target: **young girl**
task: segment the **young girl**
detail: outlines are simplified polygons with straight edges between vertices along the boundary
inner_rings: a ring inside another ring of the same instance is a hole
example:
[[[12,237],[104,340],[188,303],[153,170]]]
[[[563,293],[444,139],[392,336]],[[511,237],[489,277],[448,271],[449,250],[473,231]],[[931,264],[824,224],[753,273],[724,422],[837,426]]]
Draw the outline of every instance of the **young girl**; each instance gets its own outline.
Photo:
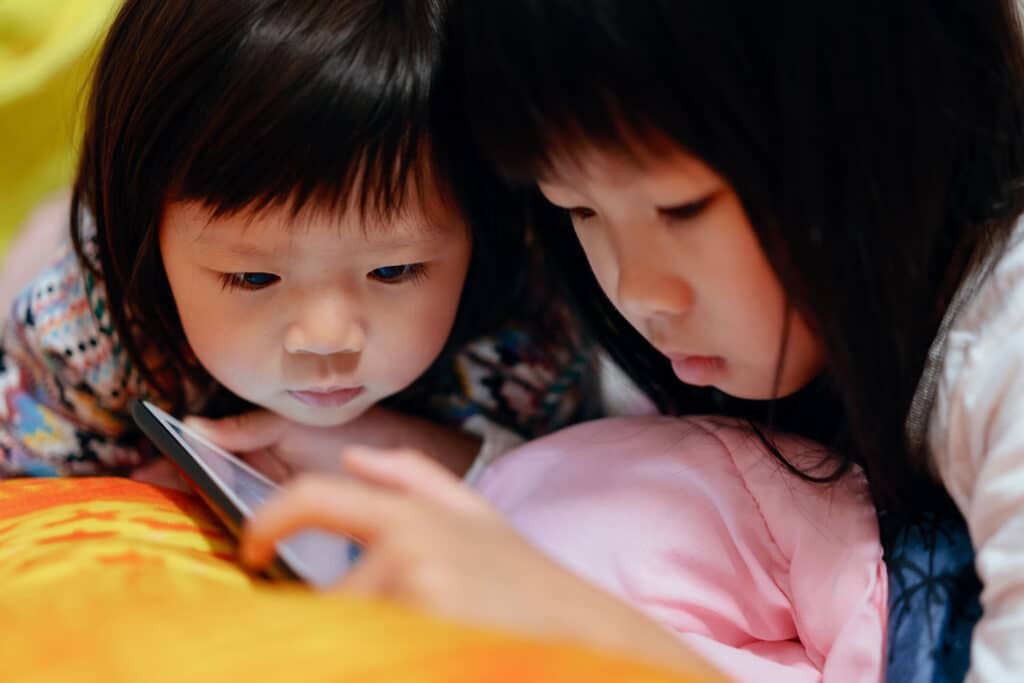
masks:
[[[678,410],[702,409],[702,397],[683,386],[711,386],[739,400],[790,397],[779,408],[777,423],[804,431],[822,428],[814,402],[836,404],[836,470],[861,462],[881,509],[914,513],[937,508],[927,482],[936,475],[966,518],[977,556],[984,613],[971,646],[972,678],[1005,681],[1024,672],[1024,656],[1016,646],[1024,616],[1024,579],[1019,548],[1024,537],[1024,434],[1019,427],[1024,407],[1023,248],[1019,217],[1024,207],[1024,54],[1015,2],[958,2],[741,4],[737,3],[496,3],[483,10],[467,2],[465,17],[473,120],[487,149],[506,171],[536,181],[547,198],[570,213],[578,242],[550,233],[582,293],[602,287],[606,301],[584,294],[593,310],[611,305],[644,339],[607,335],[625,363],[659,353],[681,383],[661,373],[652,359],[640,381]],[[525,49],[511,49],[516,35],[532,36]],[[751,407],[725,400],[720,410],[748,411]]]
[[[574,230],[539,230],[609,350],[669,412],[713,411],[764,417],[783,427],[827,439],[837,450],[832,468],[802,474],[829,482],[858,462],[864,467],[877,503],[888,512],[939,514],[944,501],[930,482],[939,481],[965,516],[977,555],[984,613],[971,645],[971,681],[1016,680],[1024,670],[1024,506],[1024,231],[1018,226],[1024,203],[1024,48],[1013,0],[832,3],[647,2],[556,0],[497,0],[463,4],[458,27],[473,127],[488,153],[508,175],[538,184],[545,196],[571,216]],[[423,552],[414,568],[391,569],[402,577],[453,571],[452,562]],[[551,621],[553,608],[526,592],[517,601]],[[419,600],[448,607],[434,591],[422,591]],[[255,548],[266,547],[262,521],[254,528]],[[929,653],[892,652],[914,664]],[[588,619],[576,618],[577,632],[586,633]],[[606,624],[623,615],[608,607]],[[267,518],[294,517],[274,508]],[[639,626],[632,644],[645,646]]]
[[[114,473],[135,470],[148,458],[127,411],[133,398],[149,398],[176,412],[220,415],[254,405],[314,428],[341,426],[362,443],[416,444],[438,454],[452,470],[464,471],[481,446],[478,438],[455,429],[466,425],[503,438],[495,423],[529,437],[574,419],[586,409],[581,393],[588,356],[552,305],[539,308],[536,282],[525,290],[522,198],[502,191],[468,148],[452,89],[440,79],[440,3],[426,1],[384,5],[330,0],[278,4],[248,0],[155,3],[131,0],[119,11],[99,56],[87,115],[82,156],[72,202],[69,250],[20,295],[3,330],[0,365],[0,472],[8,475]],[[381,402],[440,421],[440,425],[373,407]]]

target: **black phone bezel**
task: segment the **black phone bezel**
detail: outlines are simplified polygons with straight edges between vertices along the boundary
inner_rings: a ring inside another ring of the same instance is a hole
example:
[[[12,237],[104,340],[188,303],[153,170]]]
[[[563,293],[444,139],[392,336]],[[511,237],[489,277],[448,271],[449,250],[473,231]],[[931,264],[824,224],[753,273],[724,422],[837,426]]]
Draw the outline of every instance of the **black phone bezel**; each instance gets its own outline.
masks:
[[[213,479],[191,454],[163,424],[142,401],[132,401],[131,413],[134,420],[145,436],[150,439],[178,470],[193,489],[231,533],[238,539],[247,516],[224,491],[220,485]],[[300,575],[289,565],[287,559],[278,554],[264,572],[270,578],[304,582]]]

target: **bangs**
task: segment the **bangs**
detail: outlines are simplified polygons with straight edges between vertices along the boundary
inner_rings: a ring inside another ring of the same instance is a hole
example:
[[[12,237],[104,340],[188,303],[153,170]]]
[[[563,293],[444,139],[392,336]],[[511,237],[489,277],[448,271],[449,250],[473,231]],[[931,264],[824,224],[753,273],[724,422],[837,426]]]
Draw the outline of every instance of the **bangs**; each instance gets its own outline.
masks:
[[[442,16],[449,0],[123,0],[95,62],[72,202],[70,234],[83,268],[105,285],[112,323],[134,368],[180,410],[186,410],[185,386],[204,386],[213,380],[190,353],[162,260],[160,235],[169,201],[191,202],[209,210],[214,218],[278,207],[309,214],[330,211],[332,220],[353,209],[391,229],[395,214],[423,210],[429,224],[441,203],[459,215],[436,212],[436,225],[452,223],[471,232],[473,251],[450,344],[497,324],[515,293],[525,248],[526,205],[522,195],[508,191],[469,143],[468,129],[442,49]]]
[[[433,172],[430,148],[430,96],[439,47],[434,31],[422,30],[437,23],[429,2],[339,2],[332,11],[329,3],[266,3],[226,0],[224,10],[236,16],[246,8],[241,28],[208,37],[193,60],[169,60],[183,65],[172,96],[152,99],[166,105],[152,149],[177,151],[162,163],[171,199],[202,202],[217,215],[287,203],[297,213],[308,203],[332,210],[354,209],[385,217],[401,210],[411,187],[424,188],[424,174]],[[204,20],[207,26],[217,26],[216,18]]]
[[[756,148],[758,107],[732,97],[736,90],[752,98],[763,89],[761,67],[743,45],[718,43],[714,37],[748,31],[741,25],[758,23],[757,7],[730,7],[731,2],[678,2],[665,9],[663,2],[605,3],[564,0],[491,0],[487,3],[462,3],[455,35],[464,65],[463,77],[475,136],[491,160],[512,180],[528,182],[551,175],[556,164],[577,162],[582,150],[596,148],[633,157],[664,153],[666,140],[716,166],[715,159],[728,157],[722,148],[743,143]],[[750,88],[723,88],[714,75],[730,69],[734,79],[750,84]]]

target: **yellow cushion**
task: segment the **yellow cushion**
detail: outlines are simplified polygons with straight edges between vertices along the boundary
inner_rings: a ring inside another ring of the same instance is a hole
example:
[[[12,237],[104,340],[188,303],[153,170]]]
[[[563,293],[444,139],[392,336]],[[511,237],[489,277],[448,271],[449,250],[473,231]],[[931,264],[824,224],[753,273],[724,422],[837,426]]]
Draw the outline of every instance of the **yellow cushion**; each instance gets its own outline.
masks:
[[[0,4],[0,151],[0,256],[14,231],[34,205],[47,194],[71,182],[75,157],[75,142],[84,87],[101,37],[120,2],[116,0],[3,0]]]
[[[44,479],[0,483],[0,658],[3,680],[132,682],[193,681],[385,681],[399,683],[534,681],[680,681],[680,677],[564,644],[545,644],[439,622],[389,605],[314,594],[303,589],[256,580],[233,564],[233,541],[195,498],[127,480],[101,478],[72,480]]]

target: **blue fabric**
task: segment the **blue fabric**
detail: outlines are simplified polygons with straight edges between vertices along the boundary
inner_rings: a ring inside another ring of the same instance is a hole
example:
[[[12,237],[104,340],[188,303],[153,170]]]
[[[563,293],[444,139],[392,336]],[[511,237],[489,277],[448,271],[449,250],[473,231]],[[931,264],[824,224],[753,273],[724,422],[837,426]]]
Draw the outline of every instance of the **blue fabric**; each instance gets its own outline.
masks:
[[[981,614],[979,599],[981,586],[974,569],[974,554],[965,523],[955,511],[929,515],[914,523],[902,523],[880,516],[882,537],[889,577],[889,619],[887,681],[901,683],[950,683],[963,681],[969,666],[971,634]]]

